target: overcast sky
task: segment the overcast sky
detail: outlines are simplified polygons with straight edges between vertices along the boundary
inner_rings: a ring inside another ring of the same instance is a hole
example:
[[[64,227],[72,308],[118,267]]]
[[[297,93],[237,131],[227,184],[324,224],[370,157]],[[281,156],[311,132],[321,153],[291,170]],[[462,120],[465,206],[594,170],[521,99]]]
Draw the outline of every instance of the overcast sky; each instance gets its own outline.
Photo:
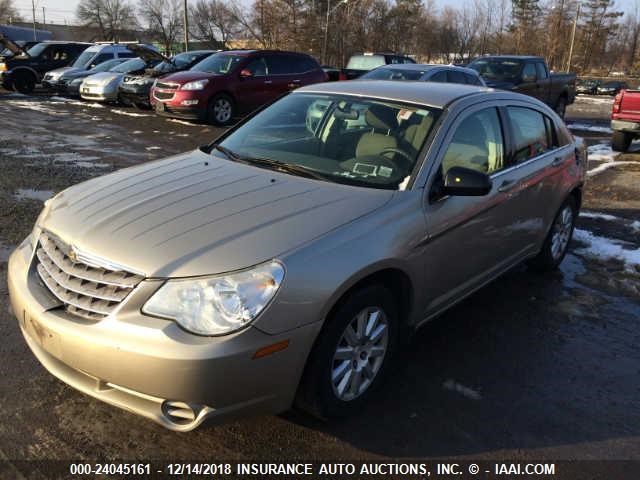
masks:
[[[75,18],[75,9],[79,0],[34,0],[36,4],[36,21],[42,22],[43,12],[41,7],[45,7],[45,13],[47,22],[62,23],[66,21],[73,22]],[[14,0],[14,4],[25,19],[31,20],[32,16],[31,0]],[[436,0],[436,4],[441,7],[445,5],[461,6],[473,0]],[[624,11],[631,10],[633,6],[638,0],[616,0],[617,7]],[[248,3],[251,0],[243,0]]]

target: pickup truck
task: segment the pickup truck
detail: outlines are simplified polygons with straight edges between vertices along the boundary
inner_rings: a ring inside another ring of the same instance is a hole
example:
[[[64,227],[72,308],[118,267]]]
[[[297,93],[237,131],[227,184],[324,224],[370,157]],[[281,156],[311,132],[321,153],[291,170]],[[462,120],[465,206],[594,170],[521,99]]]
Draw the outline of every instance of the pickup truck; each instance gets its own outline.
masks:
[[[566,106],[574,102],[576,93],[576,75],[571,73],[550,73],[544,58],[535,56],[486,56],[475,59],[467,66],[474,69],[482,76],[486,83],[490,87],[508,90],[528,95],[539,99],[555,110],[560,117],[564,118]]]
[[[640,90],[622,90],[615,97],[612,109],[611,120],[611,127],[613,131],[612,140],[612,150],[623,152],[628,149],[633,139],[640,137]]]
[[[349,80],[357,78],[371,70],[380,66],[392,64],[415,64],[416,62],[409,57],[392,53],[380,53],[366,52],[368,53],[356,54],[351,56],[345,68],[340,71],[338,76],[338,80]],[[329,75],[330,80],[333,79],[330,73]]]

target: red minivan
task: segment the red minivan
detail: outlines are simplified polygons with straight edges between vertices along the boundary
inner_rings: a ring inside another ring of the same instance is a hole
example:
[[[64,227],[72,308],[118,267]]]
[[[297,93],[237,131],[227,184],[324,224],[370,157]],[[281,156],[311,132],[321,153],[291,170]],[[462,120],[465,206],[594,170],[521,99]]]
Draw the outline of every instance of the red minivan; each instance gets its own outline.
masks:
[[[157,80],[150,92],[150,101],[157,113],[170,117],[208,121],[216,125],[227,125],[236,115],[249,113],[285,93],[300,86],[327,81],[327,76],[314,58],[308,55],[295,52],[260,50],[231,50],[218,53],[204,59],[189,70],[173,74]]]

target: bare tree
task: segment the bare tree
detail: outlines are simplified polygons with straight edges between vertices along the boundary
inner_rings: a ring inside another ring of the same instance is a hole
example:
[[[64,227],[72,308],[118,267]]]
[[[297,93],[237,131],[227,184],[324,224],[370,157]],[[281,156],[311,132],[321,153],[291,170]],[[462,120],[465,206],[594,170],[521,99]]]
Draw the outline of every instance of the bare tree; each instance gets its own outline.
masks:
[[[125,0],[81,0],[77,8],[76,15],[78,19],[84,26],[97,28],[103,40],[118,40],[121,33],[136,28],[137,23],[133,7]]]
[[[166,54],[171,54],[174,49],[174,45],[183,31],[183,21],[182,4],[181,0],[140,0],[138,10],[140,17],[144,19],[147,30],[151,37],[161,44]]]
[[[13,0],[0,0],[0,23],[10,23],[23,20],[22,19],[13,4]]]
[[[226,45],[227,41],[240,31],[240,22],[238,18],[234,13],[233,8],[223,0],[198,0],[191,14],[190,24],[192,29],[192,34],[196,39],[207,42],[211,48],[222,48]]]

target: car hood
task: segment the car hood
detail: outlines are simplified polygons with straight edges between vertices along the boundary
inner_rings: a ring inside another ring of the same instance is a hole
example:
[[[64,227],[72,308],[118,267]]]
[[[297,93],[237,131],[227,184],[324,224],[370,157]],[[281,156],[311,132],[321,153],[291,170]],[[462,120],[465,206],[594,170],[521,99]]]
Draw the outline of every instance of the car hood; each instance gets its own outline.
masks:
[[[117,72],[100,72],[87,77],[87,80],[98,82],[105,82],[105,83],[118,78],[123,78],[125,74]]]
[[[148,64],[154,62],[160,62],[165,61],[170,62],[170,59],[162,54],[156,50],[148,47],[148,46],[140,44],[131,44],[127,45],[127,49],[134,53],[138,57],[145,61]]]
[[[104,259],[150,277],[178,277],[204,275],[238,270],[275,258],[384,205],[393,197],[395,191],[348,186],[294,176],[220,159],[197,149],[191,152],[123,170],[79,184],[64,191],[52,199],[39,225],[86,255]]]
[[[192,81],[204,79],[209,79],[222,76],[211,73],[187,70],[170,74],[162,78],[162,82],[174,82],[182,84]]]
[[[59,78],[64,75],[64,76],[68,76],[68,74],[71,74],[76,72],[85,71],[85,69],[82,69],[74,67],[63,67],[61,68],[55,69],[47,72],[46,75],[50,75],[51,77],[49,78],[55,79]]]
[[[27,51],[19,45],[3,35],[4,34],[0,34],[0,44],[2,47],[2,49],[6,48],[10,50],[14,55],[23,55],[28,56]]]

